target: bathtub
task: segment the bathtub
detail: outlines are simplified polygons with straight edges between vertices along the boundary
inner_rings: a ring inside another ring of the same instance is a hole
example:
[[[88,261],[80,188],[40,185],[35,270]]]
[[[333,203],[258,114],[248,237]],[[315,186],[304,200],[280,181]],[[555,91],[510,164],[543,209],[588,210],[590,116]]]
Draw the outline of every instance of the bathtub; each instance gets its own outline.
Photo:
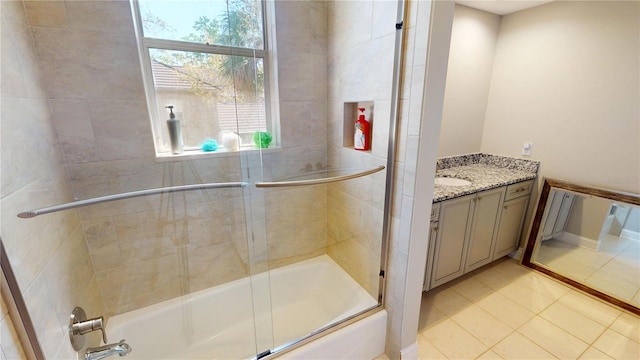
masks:
[[[123,339],[134,349],[127,359],[249,359],[267,350],[277,350],[279,346],[292,342],[325,326],[375,306],[377,302],[326,254],[314,258],[214,287],[112,317],[107,322],[107,333],[111,342]],[[282,357],[294,359],[327,358],[335,359],[338,354],[333,354],[337,349],[343,349],[338,353],[345,359],[372,359],[383,352],[386,329],[386,312],[380,311],[317,340],[307,343]]]

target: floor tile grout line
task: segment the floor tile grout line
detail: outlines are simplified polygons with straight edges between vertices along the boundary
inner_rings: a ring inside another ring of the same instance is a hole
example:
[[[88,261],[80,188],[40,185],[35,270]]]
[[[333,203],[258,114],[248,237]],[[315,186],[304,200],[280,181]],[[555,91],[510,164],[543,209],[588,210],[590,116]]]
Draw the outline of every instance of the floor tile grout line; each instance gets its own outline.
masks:
[[[495,351],[496,346],[515,333],[531,342],[555,358],[558,357],[543,346],[527,336],[521,330],[528,323],[537,317],[576,339],[587,347],[578,356],[583,356],[590,348],[614,357],[608,353],[595,347],[596,342],[609,330],[633,342],[640,344],[639,342],[613,328],[614,324],[625,314],[636,316],[635,314],[621,311],[615,307],[576,290],[563,283],[556,283],[568,291],[562,292],[560,296],[546,297],[552,301],[542,309],[535,311],[522,305],[517,301],[503,294],[500,290],[520,279],[522,273],[512,278],[510,274],[507,282],[496,288],[475,277],[479,272],[469,277],[459,278],[459,282],[452,282],[450,286],[443,287],[441,291],[449,289],[469,303],[450,313],[445,313],[436,308],[440,312],[444,314],[443,318],[423,329],[419,334],[426,341],[442,354],[445,355],[440,348],[426,338],[424,334],[427,330],[448,319],[481,344],[488,348],[475,357],[478,358],[491,351],[502,359],[504,357]],[[592,341],[588,342],[561,327],[551,320],[544,318],[542,314],[556,304],[567,307],[563,302],[567,296],[576,296],[595,301],[605,306],[619,310],[611,322],[607,324],[591,318],[583,312],[575,310],[575,313],[593,321],[604,329]],[[491,346],[487,345],[454,318],[457,314],[474,305],[493,319],[495,319],[512,330]],[[533,316],[514,329],[478,304],[481,300],[496,293],[533,314]],[[464,295],[461,291],[462,287],[455,289],[456,285],[461,284],[466,280],[470,279],[487,288],[487,293],[473,299]],[[493,266],[485,270],[496,271],[498,275],[508,273],[507,269],[493,270]],[[524,283],[525,287],[530,290],[545,295],[541,292],[528,286]],[[546,280],[554,281],[555,279],[542,276]],[[530,272],[529,274],[544,275]]]
[[[622,314],[629,314],[625,312],[621,312],[616,319],[606,328],[626,338],[627,339],[640,345],[640,341],[638,341],[630,337],[611,327],[614,324],[624,315]]]
[[[446,355],[444,351],[435,344],[428,339],[426,337],[423,333],[422,336],[424,339],[426,341],[437,350],[439,350],[437,351],[448,359],[450,359],[448,355]]]
[[[495,318],[503,324],[511,329],[510,333],[488,348],[485,352],[490,350],[499,355],[500,357],[500,354],[493,350],[494,347],[505,339],[517,332],[521,336],[522,336],[553,356],[558,359],[559,358],[541,345],[537,343],[518,330],[534,318],[540,314],[543,310],[537,313],[521,305],[516,301],[495,289],[492,289],[492,294],[497,293],[502,296],[506,299],[520,306],[524,309],[535,315],[529,319],[519,326],[514,329],[510,326],[498,319],[490,313],[478,305],[474,302],[471,304],[478,306],[478,308],[491,316]],[[448,315],[447,319],[449,319],[462,328],[466,332],[481,343],[486,346],[483,342],[474,335],[467,330],[464,326],[453,319],[454,314]],[[512,281],[502,287],[503,288],[516,281],[518,279],[513,279]],[[552,304],[557,301],[557,299],[552,302]],[[554,323],[553,325],[557,327]],[[478,355],[481,356],[482,354]]]
[[[599,351],[615,359],[615,356],[614,356],[595,346],[596,342],[603,336],[610,327],[606,327],[604,331],[594,340],[590,346]],[[621,314],[611,323],[612,324],[613,324]],[[586,352],[588,349],[588,348],[584,351]],[[613,329],[610,330],[614,331]]]
[[[498,319],[501,323],[508,327],[511,331],[508,335],[499,340],[497,343],[490,346],[486,344],[463,326],[463,325],[459,323],[454,319],[452,314],[451,318],[451,322],[452,321],[459,326],[477,340],[488,348],[485,352],[490,349],[498,343],[500,342],[513,333],[515,330],[503,322]],[[493,315],[487,312],[483,309],[478,306],[478,308],[491,316]]]
[[[558,303],[560,305],[565,306],[558,301],[569,292],[567,292],[553,301],[553,302],[543,309],[537,313],[534,317],[535,318],[536,316],[543,320],[547,321],[547,322],[564,332],[578,340],[587,345],[587,346],[583,351],[578,358],[591,347],[592,347],[600,336],[606,332],[606,326],[604,329],[592,343],[588,343],[579,338],[575,335],[570,332],[559,326],[553,322],[544,318],[541,314],[548,309],[554,304]],[[536,343],[533,339],[531,339],[521,332],[519,332],[520,334],[536,344],[547,351],[551,352],[545,348],[541,345]],[[568,288],[568,286],[564,284],[560,284],[562,285]],[[521,326],[518,329],[522,328],[526,323]],[[616,320],[621,315],[619,314]],[[614,320],[611,324],[612,324],[616,321]],[[571,291],[570,287],[568,290]],[[531,321],[530,319],[527,323]],[[581,315],[583,314],[577,313]]]

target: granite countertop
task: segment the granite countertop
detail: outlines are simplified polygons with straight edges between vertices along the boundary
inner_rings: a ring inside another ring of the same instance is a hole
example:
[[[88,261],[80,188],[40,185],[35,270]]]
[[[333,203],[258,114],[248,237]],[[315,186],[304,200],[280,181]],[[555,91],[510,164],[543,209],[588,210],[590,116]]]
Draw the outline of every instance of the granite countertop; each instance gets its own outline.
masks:
[[[435,185],[433,199],[434,203],[478,192],[536,178],[539,162],[485,154],[471,154],[460,156],[440,159],[437,168],[436,177],[453,177],[471,181],[471,185],[457,186]]]

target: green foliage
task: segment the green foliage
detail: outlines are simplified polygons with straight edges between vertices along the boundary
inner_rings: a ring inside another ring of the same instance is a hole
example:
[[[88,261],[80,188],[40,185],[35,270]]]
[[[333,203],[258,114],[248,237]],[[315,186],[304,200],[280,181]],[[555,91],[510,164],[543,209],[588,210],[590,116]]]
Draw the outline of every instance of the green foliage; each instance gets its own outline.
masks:
[[[259,0],[227,0],[227,12],[215,19],[211,19],[206,16],[201,16],[193,25],[194,31],[182,40],[204,43],[210,45],[231,46],[252,49],[263,49],[262,14],[261,4]],[[179,60],[189,66],[196,66],[218,71],[222,75],[230,79],[235,89],[248,94],[262,93],[264,86],[264,71],[261,61],[256,61],[251,58],[236,56],[222,56],[215,60],[210,56],[199,53],[190,53],[188,57]]]
[[[264,132],[256,131],[253,137],[254,142],[258,148],[268,148],[268,147],[272,141],[272,135],[266,132]]]
[[[243,56],[234,56],[182,51],[153,49],[152,60],[170,68],[182,79],[190,83],[192,92],[208,103],[231,100],[240,102],[247,101],[254,101],[264,95],[264,71],[262,59]],[[180,40],[214,46],[227,46],[250,49],[264,49],[262,25],[262,8],[260,0],[225,0],[226,12],[214,18],[202,14],[192,25],[192,32]],[[167,23],[148,11],[144,17],[145,24],[165,33],[175,31]]]
[[[192,33],[183,39],[184,40],[203,43],[210,44],[215,44],[220,36],[220,32],[221,26],[218,20],[214,19],[210,19],[206,16],[202,16],[193,24],[193,29],[196,30],[196,33]]]

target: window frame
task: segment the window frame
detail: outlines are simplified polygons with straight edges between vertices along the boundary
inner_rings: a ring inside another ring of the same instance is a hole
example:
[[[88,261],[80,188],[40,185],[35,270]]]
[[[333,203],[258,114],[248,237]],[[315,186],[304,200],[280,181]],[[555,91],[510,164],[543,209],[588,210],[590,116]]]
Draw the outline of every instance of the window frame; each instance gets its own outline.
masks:
[[[168,143],[168,139],[164,139],[164,135],[161,128],[163,122],[159,111],[151,63],[150,49],[171,50],[203,53],[207,54],[248,57],[262,60],[264,75],[264,100],[266,127],[272,136],[272,143],[270,147],[278,148],[280,144],[279,135],[279,125],[276,120],[278,118],[273,95],[278,93],[272,80],[271,71],[275,72],[271,59],[270,43],[273,35],[271,31],[271,10],[264,0],[260,0],[262,11],[262,25],[263,49],[257,49],[182,41],[144,37],[142,18],[139,4],[139,0],[130,0],[136,39],[141,66],[145,93],[150,120],[155,153],[157,157],[176,156],[171,153],[170,145],[163,149],[163,144]],[[238,151],[227,150],[212,152],[203,152],[198,147],[186,146],[182,155],[190,155],[220,153],[233,153]],[[239,150],[256,149],[255,144],[242,144]]]

